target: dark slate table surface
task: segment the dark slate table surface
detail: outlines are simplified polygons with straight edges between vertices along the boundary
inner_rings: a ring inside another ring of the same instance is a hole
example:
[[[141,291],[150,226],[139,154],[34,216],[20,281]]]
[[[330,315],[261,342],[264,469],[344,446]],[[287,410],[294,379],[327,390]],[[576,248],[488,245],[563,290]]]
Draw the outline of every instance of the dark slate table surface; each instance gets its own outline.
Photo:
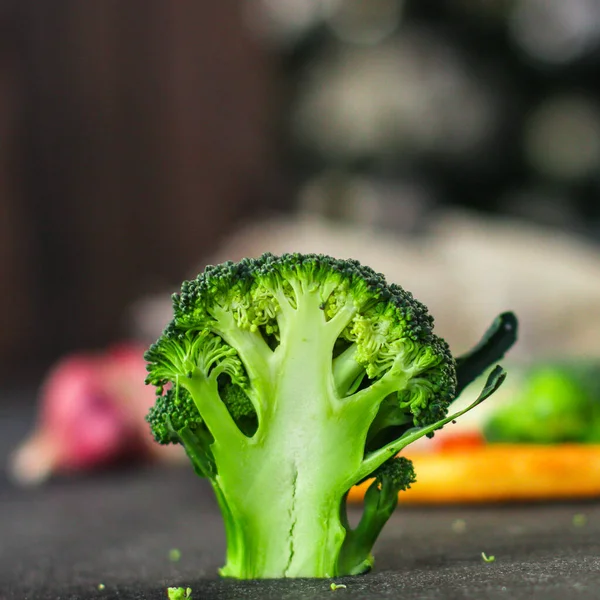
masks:
[[[340,598],[356,600],[385,598],[418,599],[537,599],[552,600],[600,598],[600,502],[514,506],[399,508],[376,546],[376,569],[364,577],[335,580],[348,588],[331,591],[329,581],[314,580],[243,582],[219,579],[216,574],[224,553],[224,539],[219,514],[207,485],[189,470],[144,467],[58,481],[37,490],[17,490],[0,474],[0,600],[151,599],[166,598],[165,587],[175,585],[192,587],[192,599],[262,600]],[[0,460],[28,428],[32,410],[19,403],[18,391],[5,403],[0,402]],[[178,548],[182,555],[176,563],[170,560],[169,549]],[[481,552],[495,556],[495,562],[484,563]],[[586,515],[585,523],[573,524],[574,515]],[[457,527],[456,522],[464,521],[464,528]]]

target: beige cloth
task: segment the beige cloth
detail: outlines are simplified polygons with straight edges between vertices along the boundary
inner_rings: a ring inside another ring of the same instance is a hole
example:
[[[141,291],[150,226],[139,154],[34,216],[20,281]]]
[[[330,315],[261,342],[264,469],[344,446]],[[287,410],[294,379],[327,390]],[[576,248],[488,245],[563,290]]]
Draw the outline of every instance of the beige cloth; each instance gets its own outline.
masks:
[[[520,341],[510,355],[519,359],[563,356],[600,355],[600,249],[562,232],[542,229],[518,221],[495,218],[490,220],[467,213],[449,212],[439,215],[427,234],[419,238],[331,222],[315,217],[281,218],[250,224],[236,231],[207,261],[214,263],[259,255],[267,250],[277,255],[285,252],[324,253],[340,258],[352,257],[385,274],[388,280],[398,283],[427,305],[436,322],[436,332],[449,342],[454,353],[459,354],[472,346],[497,314],[509,309],[517,313],[521,323]],[[137,329],[145,336],[156,337],[170,318],[170,301],[166,296],[142,301],[136,311]]]

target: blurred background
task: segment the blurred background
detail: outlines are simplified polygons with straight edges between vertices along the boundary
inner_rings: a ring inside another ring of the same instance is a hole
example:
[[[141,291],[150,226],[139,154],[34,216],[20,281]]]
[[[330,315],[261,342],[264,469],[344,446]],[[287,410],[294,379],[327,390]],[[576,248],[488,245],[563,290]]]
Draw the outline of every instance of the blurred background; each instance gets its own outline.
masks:
[[[37,385],[49,366],[66,353],[102,349],[125,339],[145,343],[160,332],[169,318],[169,294],[209,262],[272,251],[314,251],[358,258],[411,290],[432,309],[440,331],[458,351],[472,345],[498,312],[513,308],[521,317],[522,331],[515,358],[600,356],[600,0],[260,0],[104,2],[1,0],[0,5],[0,325],[0,371],[7,386]]]

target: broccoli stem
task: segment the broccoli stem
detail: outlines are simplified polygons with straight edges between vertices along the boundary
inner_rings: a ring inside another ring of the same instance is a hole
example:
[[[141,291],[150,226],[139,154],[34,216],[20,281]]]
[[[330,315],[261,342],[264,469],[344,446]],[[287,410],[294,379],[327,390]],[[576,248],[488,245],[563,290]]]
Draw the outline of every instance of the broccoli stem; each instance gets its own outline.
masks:
[[[225,501],[234,523],[239,523],[240,527],[226,530],[228,546],[231,539],[237,544],[234,552],[228,553],[227,562],[221,571],[221,575],[238,578],[329,577],[337,575],[336,560],[346,533],[339,520],[339,495],[336,490],[323,494],[322,490],[328,487],[325,481],[314,481],[305,468],[294,471],[294,465],[287,465],[289,470],[283,481],[272,480],[266,483],[261,477],[258,489],[249,489],[246,494],[234,494],[227,488],[224,493]],[[265,511],[266,503],[270,508]]]
[[[214,459],[209,448],[212,440],[205,439],[203,440],[189,429],[189,427],[185,427],[177,432],[181,442],[192,464],[195,471],[199,476],[212,478],[215,473]]]
[[[340,398],[344,386],[347,394],[360,374],[351,348],[338,357],[337,368],[331,361],[337,333],[344,323],[341,317],[330,326],[315,327],[315,323],[327,324],[317,289],[305,290],[296,281],[294,303],[287,306],[279,323],[281,343],[273,350],[265,346],[258,350],[260,356],[252,355],[246,334],[230,334],[230,342],[239,344],[239,354],[253,380],[257,397],[253,402],[260,410],[258,428],[252,437],[247,437],[239,428],[219,394],[218,384],[219,366],[208,372],[197,367],[177,381],[187,389],[213,439],[209,451],[187,429],[182,431],[182,441],[200,473],[206,473],[215,465],[215,470],[209,473],[225,522],[228,550],[226,564],[221,571],[221,575],[238,578],[328,577],[356,574],[370,569],[372,545],[397,504],[397,489],[387,483],[372,485],[367,492],[362,520],[355,529],[349,527],[343,511],[346,495],[350,487],[367,476],[407,444],[432,431],[471,408],[494,391],[505,375],[499,367],[492,373],[481,395],[472,406],[432,425],[410,429],[390,443],[365,455],[364,451],[369,432],[386,397],[405,386],[416,371],[405,369],[400,355],[391,370],[365,389]],[[257,360],[263,364],[260,369],[252,364]],[[344,319],[353,313],[349,308]]]
[[[240,524],[236,521],[224,495],[217,482],[213,479],[211,482],[223,519],[227,544],[226,547],[226,559],[227,563],[238,564],[242,555],[244,545]]]
[[[273,355],[275,379],[271,392],[273,396],[269,404],[277,408],[266,415],[260,427],[268,428],[269,436],[257,435],[249,440],[244,454],[222,452],[213,447],[219,468],[216,481],[235,522],[240,523],[239,550],[230,557],[221,574],[236,578],[327,577],[338,576],[337,557],[347,532],[340,520],[340,506],[350,481],[361,464],[370,419],[353,411],[343,412],[336,409],[337,396],[331,368],[332,341],[322,329],[309,326],[322,313],[312,298],[304,297],[297,302],[295,318],[287,323],[284,340]]]
[[[340,511],[349,487],[369,474],[404,446],[466,411],[462,411],[431,426],[409,430],[398,439],[365,457],[363,452],[369,431],[383,400],[410,377],[401,371],[386,376],[369,387],[346,398],[340,398],[331,359],[334,341],[326,329],[311,327],[316,319],[324,319],[316,294],[305,293],[297,297],[294,318],[286,321],[282,333],[282,342],[269,357],[269,377],[260,381],[266,394],[264,405],[268,407],[259,422],[257,434],[249,439],[242,434],[218,395],[216,381],[195,371],[182,383],[186,386],[215,441],[211,447],[218,470],[213,482],[218,501],[223,511],[229,551],[221,575],[238,578],[327,577],[355,574],[369,569],[372,545],[397,504],[397,493],[372,485],[367,495],[363,517],[354,531],[344,524]],[[244,451],[231,452],[231,445],[237,442]]]
[[[349,529],[340,551],[338,568],[341,572],[354,575],[370,570],[373,563],[371,552],[376,540],[397,506],[398,500],[398,490],[387,484],[380,487],[375,480],[368,488],[364,498],[364,510],[360,521],[355,529]]]

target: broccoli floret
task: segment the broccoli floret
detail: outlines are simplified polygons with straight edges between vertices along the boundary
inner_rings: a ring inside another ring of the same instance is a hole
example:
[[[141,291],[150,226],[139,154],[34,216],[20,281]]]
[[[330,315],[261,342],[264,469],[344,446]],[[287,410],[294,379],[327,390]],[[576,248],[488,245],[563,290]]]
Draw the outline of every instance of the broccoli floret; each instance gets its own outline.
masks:
[[[174,318],[158,341],[147,351],[148,383],[157,387],[157,402],[147,418],[158,443],[182,443],[199,475],[209,478],[223,514],[227,539],[227,561],[220,574],[237,578],[329,577],[361,573],[370,568],[372,544],[396,506],[398,492],[416,480],[410,463],[404,458],[394,458],[407,444],[433,432],[489,396],[502,382],[506,373],[496,366],[479,398],[464,411],[446,416],[457,391],[457,365],[445,341],[433,334],[433,321],[424,306],[398,285],[388,285],[383,276],[353,260],[339,260],[320,255],[287,254],[280,257],[269,255],[209,267],[193,281],[187,281],[173,298]],[[370,477],[376,478],[366,494],[364,516],[356,529],[348,525],[345,502],[350,487]],[[461,385],[496,361],[488,341],[463,360],[469,368],[459,372]]]
[[[167,595],[169,600],[187,600],[191,598],[192,590],[191,588],[175,587],[169,587],[167,590]]]

